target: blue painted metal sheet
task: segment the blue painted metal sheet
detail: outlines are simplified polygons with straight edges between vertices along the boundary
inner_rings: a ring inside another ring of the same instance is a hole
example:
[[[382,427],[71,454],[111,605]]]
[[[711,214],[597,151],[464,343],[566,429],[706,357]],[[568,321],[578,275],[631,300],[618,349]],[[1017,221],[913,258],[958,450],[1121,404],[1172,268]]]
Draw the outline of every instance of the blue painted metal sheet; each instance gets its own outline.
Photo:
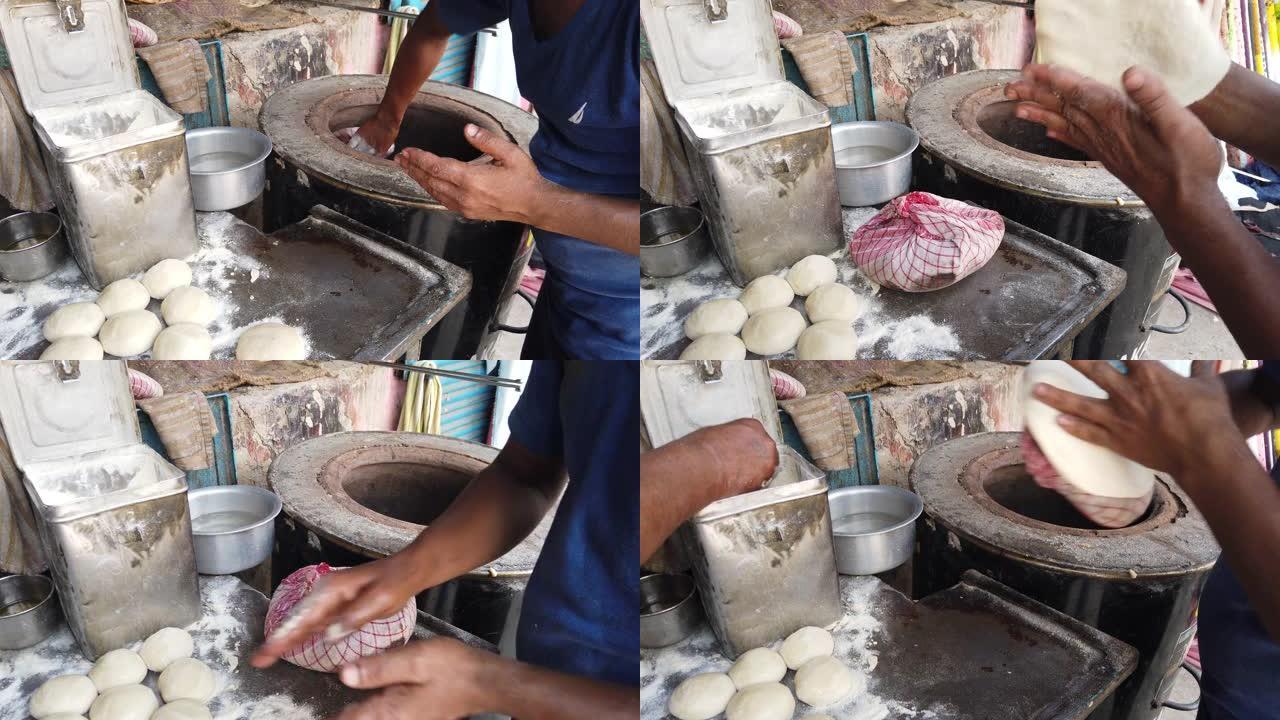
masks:
[[[214,418],[214,422],[217,433],[213,441],[213,465],[209,468],[186,472],[190,489],[223,485],[233,485],[237,483],[236,476],[230,400],[226,393],[217,393],[206,396]],[[167,452],[148,414],[140,409],[137,412],[143,442],[161,455],[167,457]]]
[[[872,81],[868,33],[847,33],[846,37],[854,56],[855,70],[853,76],[854,102],[848,105],[829,109],[832,122],[837,123],[876,119],[874,91]],[[803,89],[808,90],[791,53],[784,48],[782,52],[786,78]]]
[[[466,36],[454,35],[450,37],[445,52],[430,79],[438,81],[469,86],[471,83],[477,34]]]
[[[875,453],[875,437],[870,394],[847,394],[860,432],[855,441],[855,466],[845,470],[827,472],[828,482],[831,489],[854,486],[879,484],[878,475],[878,466]],[[784,443],[796,450],[807,460],[812,462],[812,458],[804,444],[791,416],[779,408]]]
[[[443,413],[441,421],[441,435],[484,443],[488,443],[495,396],[495,387],[473,382],[448,378],[441,378],[443,393]],[[485,363],[481,361],[438,360],[432,362],[441,369],[482,375],[487,374]]]
[[[211,77],[207,85],[209,111],[184,115],[185,126],[188,130],[204,127],[229,126],[229,111],[222,55],[222,48],[220,40],[205,40],[200,42],[210,69]],[[139,57],[136,58],[142,88],[163,102],[164,98],[152,72],[146,62]]]

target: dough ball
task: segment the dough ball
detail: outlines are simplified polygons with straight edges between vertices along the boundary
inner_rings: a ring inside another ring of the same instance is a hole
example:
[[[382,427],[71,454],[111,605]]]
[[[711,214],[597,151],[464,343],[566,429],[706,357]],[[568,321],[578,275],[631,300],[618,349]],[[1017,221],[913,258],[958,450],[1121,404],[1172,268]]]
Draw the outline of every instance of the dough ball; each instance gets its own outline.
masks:
[[[30,698],[29,711],[30,715],[38,720],[44,720],[60,714],[81,715],[89,709],[97,695],[98,691],[91,679],[84,675],[64,675],[48,680],[37,689]]]
[[[162,325],[158,317],[147,309],[122,312],[108,317],[99,335],[99,340],[105,352],[111,355],[122,358],[139,356],[151,348],[155,339],[162,329]]]
[[[750,685],[737,692],[730,701],[726,709],[726,720],[790,720],[793,716],[795,708],[795,701],[790,690],[779,682]]]
[[[180,699],[164,705],[151,716],[150,720],[212,720],[212,714],[203,703],[189,699]]]
[[[157,686],[161,695],[166,702],[172,702],[181,699],[191,699],[205,704],[214,694],[216,678],[212,670],[200,660],[188,657],[175,659],[159,676]]]
[[[791,285],[785,278],[775,275],[765,275],[751,281],[740,296],[739,300],[746,309],[748,313],[752,315],[769,308],[789,306],[795,297],[795,293]]]
[[[140,684],[147,676],[147,667],[142,658],[132,650],[123,648],[107,652],[96,661],[88,674],[99,693],[120,686]]]
[[[47,716],[40,720],[85,720],[84,716],[80,714],[70,713],[58,713],[53,715]]]
[[[253,326],[242,332],[237,342],[236,360],[305,360],[306,347],[301,333],[293,327],[277,322],[265,322]]]
[[[204,326],[212,322],[216,316],[216,307],[210,296],[202,289],[190,286],[182,286],[173,289],[163,301],[161,307],[161,311],[164,321],[170,325],[182,323],[193,323]]]
[[[679,720],[709,720],[723,712],[736,691],[733,681],[725,673],[703,673],[684,680],[671,695],[668,705],[669,712]]]
[[[750,650],[740,656],[727,673],[738,689],[754,684],[769,682],[781,682],[787,671],[786,663],[778,653],[768,648],[763,647]]]
[[[813,626],[806,626],[792,633],[784,642],[781,648],[780,653],[788,668],[797,669],[814,658],[831,655],[834,650],[834,638],[828,631],[822,628]]]
[[[46,340],[53,342],[63,338],[76,336],[93,337],[97,335],[104,322],[106,316],[98,305],[92,302],[78,302],[59,307],[44,321],[43,334]]]
[[[830,320],[815,324],[804,330],[797,342],[797,360],[851,360],[855,358],[857,347],[857,337],[847,320]]]
[[[795,676],[795,691],[798,699],[814,708],[823,708],[832,706],[847,698],[854,692],[860,692],[865,686],[865,680],[860,674],[856,674],[834,657],[822,656],[807,662],[798,669]]]
[[[176,660],[190,657],[194,650],[194,642],[190,635],[184,630],[174,627],[166,627],[155,632],[145,640],[139,652],[141,657],[149,669],[156,672],[163,672],[172,663]]]
[[[744,360],[746,356],[746,348],[742,341],[735,335],[715,333],[702,336],[692,342],[680,355],[681,360]]]
[[[111,283],[104,288],[97,298],[96,302],[107,317],[131,310],[145,309],[149,304],[151,297],[146,287],[140,281],[130,278],[125,278]]]
[[[696,340],[703,336],[711,334],[720,334],[737,335],[742,329],[748,318],[747,309],[736,299],[718,299],[706,302],[697,307],[685,321],[685,335],[692,340]]]
[[[166,328],[156,337],[152,350],[152,357],[156,360],[209,360],[212,350],[212,339],[205,327],[194,323],[177,323]]]
[[[809,322],[816,323],[832,320],[851,322],[857,318],[863,309],[862,299],[846,286],[836,283],[830,283],[819,287],[806,298],[805,307]]]
[[[835,720],[832,716],[825,714],[817,714],[815,715],[811,715],[805,716],[804,720]]]
[[[747,349],[760,356],[771,356],[784,353],[792,349],[805,328],[805,321],[801,313],[789,306],[764,310],[749,318],[742,329],[742,339]]]
[[[836,265],[830,258],[820,255],[811,255],[799,261],[791,267],[787,274],[786,278],[796,295],[807,296],[819,287],[836,281],[838,275]]]
[[[66,337],[51,343],[42,353],[38,359],[45,360],[103,360],[104,352],[99,341],[91,337]]]
[[[190,285],[192,280],[192,272],[190,266],[181,260],[171,259],[165,259],[157,263],[144,273],[142,283],[152,298],[163,300],[176,288]]]
[[[90,720],[148,720],[159,705],[154,693],[150,688],[136,684],[115,687],[99,695],[90,708],[89,715]]]

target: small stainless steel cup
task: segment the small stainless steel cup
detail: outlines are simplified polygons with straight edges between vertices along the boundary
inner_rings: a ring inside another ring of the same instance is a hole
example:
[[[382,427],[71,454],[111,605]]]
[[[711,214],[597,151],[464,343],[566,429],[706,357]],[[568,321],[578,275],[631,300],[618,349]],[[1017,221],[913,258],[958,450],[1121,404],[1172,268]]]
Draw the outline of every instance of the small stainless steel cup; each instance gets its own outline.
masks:
[[[14,650],[29,647],[42,641],[55,631],[59,625],[61,616],[52,581],[43,576],[27,575],[12,575],[0,579],[0,650]]]
[[[672,574],[652,574],[641,577],[640,646],[648,648],[665,647],[679,642],[696,630],[702,619],[702,610],[697,598],[694,581],[691,576]]]
[[[641,270],[644,275],[652,277],[673,277],[682,275],[696,267],[708,254],[710,247],[708,228],[703,214],[695,208],[683,207],[660,207],[641,214]]]
[[[60,267],[66,259],[68,251],[60,218],[56,214],[24,212],[0,219],[0,279],[16,282],[33,281],[49,275]]]

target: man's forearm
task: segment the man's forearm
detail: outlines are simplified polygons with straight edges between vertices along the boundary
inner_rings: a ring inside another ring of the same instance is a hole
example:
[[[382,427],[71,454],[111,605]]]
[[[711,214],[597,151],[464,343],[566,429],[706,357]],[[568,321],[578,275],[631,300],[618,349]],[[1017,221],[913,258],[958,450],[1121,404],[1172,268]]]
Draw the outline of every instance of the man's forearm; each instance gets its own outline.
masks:
[[[641,525],[640,560],[643,565],[678,528],[683,522],[702,508],[719,498],[724,493],[719,474],[721,469],[715,456],[704,451],[695,436],[686,436],[654,450],[640,454],[640,511]]]
[[[404,114],[418,91],[437,66],[447,47],[449,32],[438,16],[433,5],[428,5],[422,16],[415,22],[397,54],[382,102],[378,111],[387,120],[398,125],[403,119]]]
[[[1227,562],[1244,589],[1251,605],[1274,640],[1280,643],[1280,584],[1274,580],[1280,561],[1280,489],[1267,474],[1245,444],[1237,439],[1207,449],[1200,464],[1176,478],[1204,515],[1223,551],[1223,559]]]
[[[1258,395],[1256,384],[1260,372],[1256,370],[1240,370],[1223,373],[1221,377],[1229,398],[1233,417],[1242,435],[1246,437],[1251,437],[1276,427],[1280,419],[1276,417],[1274,407]]]
[[[1195,197],[1168,208],[1152,208],[1172,245],[1182,256],[1184,264],[1195,272],[1196,276],[1214,302],[1227,327],[1248,358],[1280,358],[1280,313],[1259,312],[1259,308],[1280,307],[1280,264],[1247,232],[1214,189],[1206,188]]]
[[[640,203],[636,201],[574,191],[552,183],[547,183],[549,190],[534,197],[529,224],[542,229],[578,238],[632,255],[638,255],[640,246],[639,227]]]
[[[570,675],[505,658],[484,665],[477,680],[478,686],[490,692],[489,699],[478,711],[504,714],[522,720],[636,720],[639,716],[639,691],[634,687],[608,683]]]
[[[550,509],[563,484],[563,472],[561,468],[509,445],[494,463],[478,474],[439,517],[434,520],[398,557],[406,559],[424,587],[431,587],[468,572],[503,555],[528,536]],[[520,479],[519,472],[560,477],[560,483],[554,487],[540,487]]]
[[[1190,107],[1215,136],[1276,167],[1280,167],[1280,133],[1274,132],[1276,118],[1280,116],[1280,85],[1237,64],[1233,64],[1227,76],[1209,96],[1194,104]]]

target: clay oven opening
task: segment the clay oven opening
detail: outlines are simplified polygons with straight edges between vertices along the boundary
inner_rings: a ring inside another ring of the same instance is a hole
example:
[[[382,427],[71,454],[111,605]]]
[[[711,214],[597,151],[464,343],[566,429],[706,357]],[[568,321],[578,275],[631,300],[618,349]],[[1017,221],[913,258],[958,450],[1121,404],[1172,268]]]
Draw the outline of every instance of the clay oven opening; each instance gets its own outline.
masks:
[[[1016,117],[1015,112],[1018,103],[1013,101],[1000,101],[981,107],[977,112],[976,121],[981,130],[994,139],[1005,145],[1024,152],[1043,157],[1059,160],[1084,162],[1089,160],[1088,156],[1065,144],[1049,138],[1042,126]]]
[[[382,515],[406,522],[424,526],[434,522],[457,497],[472,478],[471,474],[452,469],[420,464],[397,462],[383,462],[351,467],[341,482],[343,490],[358,504]]]
[[[982,488],[990,498],[1004,508],[1018,515],[1041,522],[1062,527],[1109,532],[1094,523],[1082,514],[1060,494],[1037,484],[1021,463],[995,468],[982,480]],[[1144,525],[1150,521],[1163,497],[1157,493],[1151,505],[1143,516],[1122,531]]]
[[[398,150],[411,147],[426,150],[440,156],[467,162],[478,158],[482,154],[467,141],[463,133],[466,123],[473,123],[504,137],[510,136],[489,116],[458,103],[442,101],[436,103],[414,102],[406,112],[394,146]],[[357,127],[372,118],[378,108],[377,104],[358,104],[335,109],[328,119],[327,125],[330,132],[336,133],[343,129]]]

